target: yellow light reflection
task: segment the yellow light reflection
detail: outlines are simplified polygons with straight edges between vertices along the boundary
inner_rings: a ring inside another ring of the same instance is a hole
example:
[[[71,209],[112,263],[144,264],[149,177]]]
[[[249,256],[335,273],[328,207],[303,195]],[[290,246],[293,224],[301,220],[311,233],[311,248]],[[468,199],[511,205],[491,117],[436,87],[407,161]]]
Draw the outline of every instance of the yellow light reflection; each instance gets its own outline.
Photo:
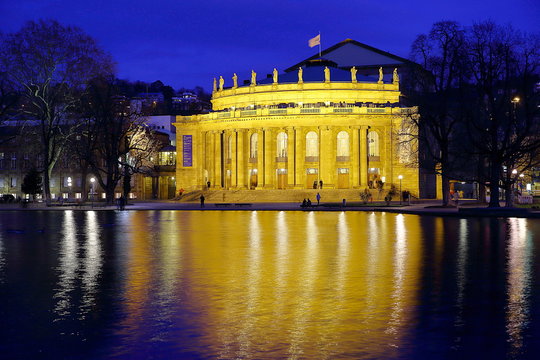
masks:
[[[86,313],[91,312],[95,303],[96,288],[97,288],[102,265],[102,255],[100,239],[100,229],[95,211],[88,211],[86,214],[86,227],[84,232],[86,236],[84,247],[84,257],[83,264],[82,285],[83,295],[81,307],[81,312]]]
[[[508,301],[506,319],[506,328],[508,339],[512,349],[512,355],[516,356],[521,353],[523,346],[523,332],[530,321],[529,315],[531,282],[532,274],[532,234],[527,232],[527,219],[521,218],[508,218],[509,232],[509,236],[507,252],[508,260]]]
[[[457,298],[456,302],[457,312],[455,323],[456,328],[463,326],[463,311],[465,288],[467,280],[467,272],[468,246],[468,238],[469,234],[467,226],[468,220],[466,219],[459,219],[459,234],[457,254],[456,272],[457,276]]]
[[[72,304],[71,293],[75,288],[76,273],[79,266],[79,262],[77,254],[78,248],[76,236],[77,234],[73,210],[69,210],[64,212],[62,228],[62,237],[59,252],[59,264],[58,268],[60,273],[58,279],[59,279],[54,299],[57,301],[53,311],[62,319],[70,315]]]

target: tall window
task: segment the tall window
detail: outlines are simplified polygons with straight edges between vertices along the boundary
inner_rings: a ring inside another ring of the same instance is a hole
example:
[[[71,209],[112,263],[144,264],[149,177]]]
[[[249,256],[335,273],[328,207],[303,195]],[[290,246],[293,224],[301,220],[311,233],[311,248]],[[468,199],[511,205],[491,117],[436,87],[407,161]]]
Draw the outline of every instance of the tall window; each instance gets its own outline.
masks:
[[[229,136],[227,142],[227,159],[230,160],[232,159],[232,136]]]
[[[372,131],[368,133],[368,148],[369,156],[380,156],[379,149],[379,136],[377,132],[373,131]]]
[[[318,151],[318,136],[316,132],[312,131],[311,131],[306,134],[306,157],[317,157],[319,156]]]
[[[277,157],[287,157],[287,134],[284,132],[280,132],[277,136]]]
[[[254,133],[251,135],[250,142],[250,158],[257,158],[258,137],[258,133]]]
[[[338,133],[337,138],[337,156],[340,157],[345,157],[349,156],[349,135],[346,131],[342,131]]]

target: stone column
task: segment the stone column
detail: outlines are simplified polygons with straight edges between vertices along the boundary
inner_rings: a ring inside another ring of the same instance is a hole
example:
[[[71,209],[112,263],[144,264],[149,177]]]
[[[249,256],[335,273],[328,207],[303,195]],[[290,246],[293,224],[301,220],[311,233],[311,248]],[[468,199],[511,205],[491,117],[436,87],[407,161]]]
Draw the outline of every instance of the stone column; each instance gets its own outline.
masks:
[[[247,186],[246,180],[247,174],[246,175],[247,167],[247,153],[245,143],[246,145],[245,135],[246,137],[246,132],[244,129],[236,130],[236,155],[237,153],[236,162],[236,174],[237,182],[236,187],[240,189],[245,189]]]
[[[263,129],[264,133],[264,188],[273,188],[274,186],[275,168],[274,170],[275,156],[276,151],[275,148],[275,131],[270,128]]]
[[[237,147],[237,136],[238,134],[236,130],[232,130],[226,135],[231,136],[231,140],[232,146],[231,144],[232,151],[231,149],[230,169],[231,173],[230,182],[230,188],[236,188],[237,186],[238,173],[237,164],[237,154],[238,156]]]
[[[287,139],[287,149],[288,155],[287,160],[288,158],[287,165],[287,188],[292,188],[296,185],[295,182],[295,174],[296,170],[295,168],[296,150],[295,135],[295,131],[293,127],[286,127]]]
[[[360,141],[359,137],[360,127],[358,126],[353,126],[351,130],[351,156],[350,161],[351,159],[351,188],[359,187],[361,185],[359,174],[360,176]]]
[[[264,185],[264,133],[262,129],[257,129],[256,131],[258,135],[257,152],[257,166],[256,164],[257,172],[257,189],[262,189]]]
[[[224,159],[223,154],[223,131],[216,131],[214,134],[214,177],[213,186],[219,189],[223,187],[222,168],[222,163]]]
[[[323,189],[328,187],[332,188],[335,184],[334,180],[335,162],[335,150],[332,145],[333,145],[332,136],[332,132],[328,126],[319,126],[319,180],[323,180]]]
[[[359,152],[360,160],[360,187],[367,187],[368,185],[367,179],[368,175],[368,165],[367,158],[368,154],[367,133],[369,127],[365,125],[360,127],[360,131],[359,135],[360,139],[360,154]]]
[[[294,131],[296,138],[296,159],[295,180],[295,184],[297,188],[305,188],[306,186],[305,182],[306,170],[304,169],[305,165],[305,135],[301,127],[295,127]]]

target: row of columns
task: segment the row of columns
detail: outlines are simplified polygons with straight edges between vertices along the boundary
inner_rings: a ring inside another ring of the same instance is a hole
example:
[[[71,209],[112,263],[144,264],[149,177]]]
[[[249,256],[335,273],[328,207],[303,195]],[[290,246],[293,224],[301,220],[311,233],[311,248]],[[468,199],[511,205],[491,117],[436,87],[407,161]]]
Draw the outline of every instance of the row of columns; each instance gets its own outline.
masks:
[[[205,171],[204,180],[210,182],[212,188],[230,188],[245,189],[250,188],[251,175],[251,169],[257,169],[257,188],[265,188],[270,189],[277,188],[277,169],[287,168],[287,188],[307,188],[312,184],[306,184],[307,168],[318,168],[319,179],[331,187],[337,187],[337,168],[349,168],[349,188],[367,187],[368,179],[368,166],[380,168],[383,174],[388,167],[388,162],[391,157],[381,156],[380,162],[368,164],[367,149],[367,132],[371,127],[367,126],[352,126],[346,129],[339,127],[339,131],[346,130],[349,134],[349,162],[336,162],[336,149],[337,133],[331,126],[320,126],[316,128],[294,127],[271,127],[254,129],[213,130],[202,133],[202,167]],[[316,131],[318,135],[319,161],[306,166],[305,155],[305,138],[308,131]],[[276,162],[277,150],[277,134],[283,131],[287,133],[287,162]],[[250,157],[251,136],[254,132],[258,134],[256,163]],[[382,156],[385,152],[385,129],[379,136]],[[231,156],[229,160],[228,137],[232,136]]]

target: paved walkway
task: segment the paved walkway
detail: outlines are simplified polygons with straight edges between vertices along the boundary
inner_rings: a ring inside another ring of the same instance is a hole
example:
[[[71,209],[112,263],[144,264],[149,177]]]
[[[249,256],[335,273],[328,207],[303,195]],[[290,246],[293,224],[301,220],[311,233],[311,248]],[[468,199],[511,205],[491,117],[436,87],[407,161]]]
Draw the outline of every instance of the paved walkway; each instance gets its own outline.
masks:
[[[390,207],[379,203],[363,205],[359,203],[351,203],[344,207],[337,203],[323,203],[307,208],[302,208],[299,203],[269,202],[239,203],[208,203],[202,208],[198,202],[156,201],[135,201],[126,206],[125,210],[170,210],[213,211],[217,210],[234,211],[311,211],[370,211],[428,215],[437,216],[450,216],[467,217],[471,216],[518,217],[540,218],[540,211],[520,208],[510,209],[503,208],[495,209],[489,209],[473,200],[465,200],[460,202],[460,208],[452,207],[440,207],[440,200],[426,200],[419,203],[400,206],[398,202],[393,202]],[[11,210],[34,211],[38,210],[55,211],[72,210],[83,211],[94,210],[98,211],[109,210],[118,210],[116,206],[105,206],[101,204],[87,204],[79,206],[68,205],[47,207],[42,203],[33,203],[24,208],[19,204],[0,204],[0,210]]]

